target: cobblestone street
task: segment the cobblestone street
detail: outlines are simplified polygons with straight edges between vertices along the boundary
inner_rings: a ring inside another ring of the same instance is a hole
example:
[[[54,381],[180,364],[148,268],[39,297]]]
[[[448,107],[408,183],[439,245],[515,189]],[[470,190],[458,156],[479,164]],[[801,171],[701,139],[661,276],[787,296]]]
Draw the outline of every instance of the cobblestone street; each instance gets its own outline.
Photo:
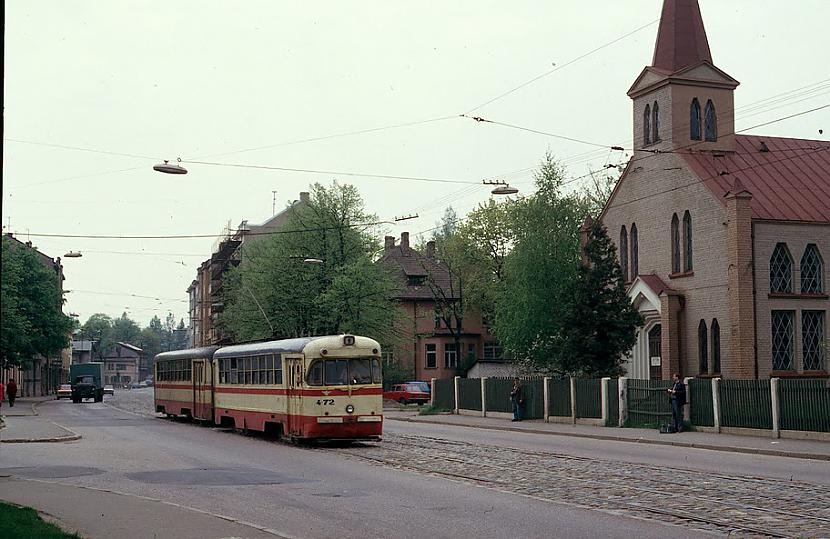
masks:
[[[799,536],[822,537],[830,536],[830,487],[811,483],[697,471],[562,454],[551,451],[533,451],[499,445],[473,444],[424,435],[401,434],[387,430],[383,442],[376,444],[361,444],[349,447],[310,449],[318,451],[333,451],[347,458],[370,462],[375,465],[436,476],[542,500],[573,505],[627,516],[672,523],[690,528],[738,536],[794,537]],[[119,391],[109,404],[130,412],[152,416],[152,389]],[[815,466],[827,466],[825,462],[816,462]]]

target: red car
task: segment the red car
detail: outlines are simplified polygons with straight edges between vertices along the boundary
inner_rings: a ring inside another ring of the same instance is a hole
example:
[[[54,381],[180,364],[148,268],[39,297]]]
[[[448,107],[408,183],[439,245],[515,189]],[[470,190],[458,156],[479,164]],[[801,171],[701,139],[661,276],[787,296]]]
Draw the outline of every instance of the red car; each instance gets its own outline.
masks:
[[[428,383],[424,382],[406,382],[408,383],[394,385],[390,390],[383,393],[384,398],[396,401],[403,404],[416,403],[419,405],[429,402],[430,398],[430,388]]]
[[[71,398],[71,384],[61,384],[58,389],[56,393],[56,399],[67,398]]]

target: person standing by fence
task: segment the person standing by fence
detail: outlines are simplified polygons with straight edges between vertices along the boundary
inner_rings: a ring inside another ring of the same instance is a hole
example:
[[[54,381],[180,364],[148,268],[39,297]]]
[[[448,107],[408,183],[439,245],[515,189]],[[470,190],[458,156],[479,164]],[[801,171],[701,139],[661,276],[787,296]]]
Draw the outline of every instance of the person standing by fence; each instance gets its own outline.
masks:
[[[7,392],[9,404],[10,407],[13,407],[17,394],[17,386],[15,381],[13,378],[8,381],[6,390]]]
[[[683,426],[683,407],[686,403],[686,389],[685,385],[682,381],[679,374],[675,373],[673,376],[673,384],[672,388],[668,390],[672,411],[673,426],[675,432],[682,432]]]
[[[512,405],[513,417],[512,421],[521,421],[522,417],[522,408],[524,404],[523,388],[519,378],[515,378],[510,395],[511,403]]]

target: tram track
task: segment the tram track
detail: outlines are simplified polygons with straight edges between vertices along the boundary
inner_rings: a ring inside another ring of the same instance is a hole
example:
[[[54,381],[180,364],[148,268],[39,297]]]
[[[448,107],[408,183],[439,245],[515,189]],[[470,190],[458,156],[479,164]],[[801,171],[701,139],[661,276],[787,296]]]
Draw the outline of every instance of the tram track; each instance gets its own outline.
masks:
[[[338,453],[378,465],[437,476],[543,500],[652,520],[656,520],[717,533],[755,537],[830,536],[830,488],[801,482],[783,482],[754,477],[746,478],[718,473],[712,474],[691,470],[671,469],[551,453],[483,445],[472,445],[445,439],[406,435],[387,435],[383,443],[358,447],[333,449]],[[678,476],[686,477],[686,482],[677,483]],[[673,492],[666,491],[668,482]]]

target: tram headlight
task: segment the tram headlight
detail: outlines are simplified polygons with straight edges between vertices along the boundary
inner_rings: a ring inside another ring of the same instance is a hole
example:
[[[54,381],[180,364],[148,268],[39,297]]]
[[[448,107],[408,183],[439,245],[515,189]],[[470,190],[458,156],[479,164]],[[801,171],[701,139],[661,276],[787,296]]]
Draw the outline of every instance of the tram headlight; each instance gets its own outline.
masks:
[[[355,409],[353,405],[350,404],[346,406],[345,411],[349,414],[350,414],[354,413]]]

